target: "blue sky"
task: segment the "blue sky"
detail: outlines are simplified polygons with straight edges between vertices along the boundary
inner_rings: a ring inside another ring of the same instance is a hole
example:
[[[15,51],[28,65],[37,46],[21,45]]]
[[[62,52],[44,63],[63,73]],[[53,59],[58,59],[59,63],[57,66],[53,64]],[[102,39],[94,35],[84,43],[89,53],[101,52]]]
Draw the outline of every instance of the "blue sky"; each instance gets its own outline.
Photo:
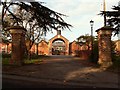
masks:
[[[44,5],[53,10],[64,14],[68,16],[69,17],[63,17],[63,18],[66,22],[71,24],[72,26],[73,24],[73,29],[72,27],[70,32],[68,29],[67,29],[63,31],[62,30],[62,35],[65,37],[71,42],[77,38],[81,35],[90,34],[90,23],[89,23],[91,19],[94,21],[93,31],[94,31],[94,36],[98,35],[97,34],[95,31],[96,30],[103,26],[103,17],[99,15],[97,14],[99,14],[102,9],[103,11],[103,0],[35,0],[38,1],[42,1],[47,3],[43,4]],[[106,0],[106,10],[111,10],[112,6],[117,5],[118,5],[119,0]],[[46,37],[47,39],[48,40],[54,36],[56,35],[56,31],[53,31],[53,33],[48,32]],[[111,39],[116,39],[116,37],[115,37]]]

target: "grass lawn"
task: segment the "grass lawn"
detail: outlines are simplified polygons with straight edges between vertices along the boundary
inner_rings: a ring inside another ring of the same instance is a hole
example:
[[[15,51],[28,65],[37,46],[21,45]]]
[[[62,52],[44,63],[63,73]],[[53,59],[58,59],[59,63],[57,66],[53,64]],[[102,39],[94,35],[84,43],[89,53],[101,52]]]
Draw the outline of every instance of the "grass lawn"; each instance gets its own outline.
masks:
[[[43,62],[45,60],[43,59],[48,59],[50,57],[48,56],[38,55],[40,56],[34,56],[30,58],[32,59],[29,60],[25,58],[24,60],[24,64],[39,64]],[[10,59],[10,57],[5,57],[7,58],[3,57],[2,60],[2,65],[9,65]]]
[[[24,60],[24,64],[39,64],[44,61],[41,59],[32,59],[30,60]]]

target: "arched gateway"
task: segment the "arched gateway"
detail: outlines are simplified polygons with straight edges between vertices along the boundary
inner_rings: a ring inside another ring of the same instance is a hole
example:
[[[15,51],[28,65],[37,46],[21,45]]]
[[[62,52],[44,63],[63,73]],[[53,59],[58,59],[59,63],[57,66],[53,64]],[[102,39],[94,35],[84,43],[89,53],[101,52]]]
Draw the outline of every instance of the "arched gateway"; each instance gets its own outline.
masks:
[[[49,55],[52,55],[55,48],[55,46],[54,42],[58,41],[58,40],[63,42],[61,44],[59,41],[60,45],[59,43],[59,48],[57,49],[62,49],[64,53],[64,55],[69,55],[69,40],[68,40],[64,37],[61,35],[61,31],[59,30],[57,30],[57,35],[50,39],[49,42]],[[57,43],[56,44],[57,46]],[[53,44],[54,44],[54,45],[53,46]]]

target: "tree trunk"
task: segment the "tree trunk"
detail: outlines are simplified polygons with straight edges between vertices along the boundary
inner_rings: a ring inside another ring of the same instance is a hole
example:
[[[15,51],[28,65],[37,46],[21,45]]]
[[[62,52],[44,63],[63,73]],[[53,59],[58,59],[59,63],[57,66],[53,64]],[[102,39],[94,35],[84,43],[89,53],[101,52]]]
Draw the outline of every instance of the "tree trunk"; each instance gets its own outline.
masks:
[[[8,45],[10,44],[7,44],[7,55],[8,53]]]
[[[31,54],[29,50],[28,51],[27,46],[25,46],[25,59],[26,57],[29,61],[31,58]]]
[[[30,51],[34,43],[35,42],[30,42],[32,41],[26,43],[30,43],[26,45],[26,51],[27,59],[30,60],[31,60],[31,51]]]
[[[36,54],[38,55],[38,44],[36,44],[37,48]]]
[[[28,51],[28,60],[31,60],[31,53],[32,52]]]

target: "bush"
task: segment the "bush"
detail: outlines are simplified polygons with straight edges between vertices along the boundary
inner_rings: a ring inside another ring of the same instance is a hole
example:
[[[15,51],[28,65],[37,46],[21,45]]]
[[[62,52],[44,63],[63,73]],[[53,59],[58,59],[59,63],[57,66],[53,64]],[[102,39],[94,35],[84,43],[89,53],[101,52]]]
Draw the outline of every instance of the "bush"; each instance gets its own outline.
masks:
[[[90,62],[97,63],[98,61],[99,54],[98,49],[98,41],[94,41],[93,51],[93,55],[91,54],[89,58],[90,60]]]
[[[2,64],[5,65],[9,65],[9,63],[10,59],[8,58],[3,58],[2,60]]]
[[[2,54],[2,58],[10,58],[11,56],[11,54],[3,53]]]
[[[116,68],[114,67],[118,68],[119,67],[120,69],[120,56],[113,55],[115,56],[111,59],[113,59],[113,67]]]

